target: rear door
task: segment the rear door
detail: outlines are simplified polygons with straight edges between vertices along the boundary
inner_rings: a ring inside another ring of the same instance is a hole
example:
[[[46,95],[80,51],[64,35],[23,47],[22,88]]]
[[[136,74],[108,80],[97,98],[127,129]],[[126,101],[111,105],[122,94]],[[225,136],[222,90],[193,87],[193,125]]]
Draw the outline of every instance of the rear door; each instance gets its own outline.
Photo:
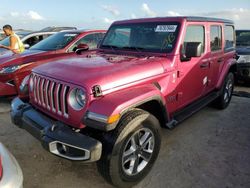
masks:
[[[210,65],[211,69],[210,74],[210,78],[211,78],[207,88],[205,92],[206,93],[214,89],[216,82],[217,81],[225,59],[223,55],[224,54],[222,46],[222,31],[223,25],[219,23],[213,24],[212,22],[209,27],[210,32],[209,37],[210,58]]]

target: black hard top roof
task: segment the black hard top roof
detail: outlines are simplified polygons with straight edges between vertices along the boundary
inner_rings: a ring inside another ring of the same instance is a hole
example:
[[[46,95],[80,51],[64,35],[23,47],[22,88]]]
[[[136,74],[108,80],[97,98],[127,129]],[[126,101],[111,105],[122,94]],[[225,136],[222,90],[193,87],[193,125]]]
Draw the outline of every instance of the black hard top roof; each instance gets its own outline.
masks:
[[[234,22],[233,21],[228,19],[214,18],[209,17],[191,16],[178,16],[174,17],[161,17],[147,18],[131,19],[127,20],[115,21],[116,24],[134,23],[147,22],[152,22],[169,21],[178,21],[185,20],[189,21],[206,22],[218,22],[223,23],[234,24]]]

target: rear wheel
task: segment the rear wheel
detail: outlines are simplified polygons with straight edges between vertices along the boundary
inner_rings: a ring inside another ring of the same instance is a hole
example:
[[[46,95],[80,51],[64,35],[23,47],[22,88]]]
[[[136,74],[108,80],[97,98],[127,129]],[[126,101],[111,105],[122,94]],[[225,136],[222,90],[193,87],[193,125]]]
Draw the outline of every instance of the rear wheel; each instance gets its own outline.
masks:
[[[115,130],[107,134],[103,138],[103,146],[104,144],[103,154],[101,159],[98,163],[98,168],[100,172],[104,177],[104,178],[117,187],[130,187],[134,185],[147,175],[156,159],[158,155],[160,147],[161,141],[160,130],[160,126],[158,120],[152,115],[142,110],[137,109],[128,112],[121,120],[119,124]]]
[[[234,88],[234,74],[231,72],[230,71],[225,79],[223,86],[222,92],[220,96],[213,102],[215,107],[219,109],[225,109],[229,104],[231,100]]]

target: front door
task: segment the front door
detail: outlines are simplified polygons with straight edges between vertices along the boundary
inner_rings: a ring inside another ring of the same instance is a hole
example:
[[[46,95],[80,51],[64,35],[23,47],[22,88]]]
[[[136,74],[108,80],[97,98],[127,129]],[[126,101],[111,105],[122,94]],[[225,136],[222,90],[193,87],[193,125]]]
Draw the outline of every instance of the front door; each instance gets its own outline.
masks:
[[[186,106],[197,99],[201,97],[205,90],[209,81],[210,64],[207,51],[207,43],[205,35],[206,28],[205,25],[190,23],[186,28],[186,32],[185,37],[183,41],[182,46],[180,61],[178,64],[178,85],[176,89],[177,93],[178,109],[180,109]],[[189,42],[200,42],[202,46],[202,55],[199,57],[193,57],[190,59],[181,58],[184,56],[185,58],[186,44]]]

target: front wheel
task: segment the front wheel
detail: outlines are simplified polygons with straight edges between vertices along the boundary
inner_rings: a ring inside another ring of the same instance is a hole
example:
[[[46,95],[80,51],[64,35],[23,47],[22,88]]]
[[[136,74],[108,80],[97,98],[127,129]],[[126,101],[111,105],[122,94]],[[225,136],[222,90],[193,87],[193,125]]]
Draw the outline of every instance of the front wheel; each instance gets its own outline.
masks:
[[[213,102],[215,107],[219,109],[225,109],[229,104],[231,100],[234,88],[234,74],[231,72],[229,72],[225,79],[223,86],[221,95]]]
[[[158,155],[160,147],[161,142],[160,129],[159,121],[152,115],[142,110],[137,109],[130,111],[123,117],[115,130],[103,136],[103,146],[104,144],[103,154],[101,159],[98,163],[98,168],[100,172],[104,177],[104,178],[117,187],[131,187],[137,183],[146,176],[152,167]]]

